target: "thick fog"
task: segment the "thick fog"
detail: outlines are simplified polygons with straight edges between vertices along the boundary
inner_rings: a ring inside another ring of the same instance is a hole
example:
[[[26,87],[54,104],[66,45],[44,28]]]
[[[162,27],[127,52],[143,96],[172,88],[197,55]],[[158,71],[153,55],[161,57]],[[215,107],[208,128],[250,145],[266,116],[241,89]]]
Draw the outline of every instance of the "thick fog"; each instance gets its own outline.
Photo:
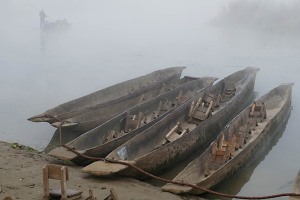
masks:
[[[236,182],[232,183],[236,193],[240,191],[244,194],[261,194],[289,191],[300,165],[300,158],[294,158],[292,152],[299,152],[298,120],[300,116],[299,109],[299,95],[300,31],[300,2],[296,0],[220,0],[198,1],[168,0],[164,1],[118,0],[105,1],[97,0],[84,1],[74,0],[0,0],[0,111],[1,126],[0,131],[0,140],[22,143],[41,150],[47,145],[55,130],[49,124],[28,122],[26,119],[64,102],[128,79],[149,73],[158,69],[174,66],[187,66],[182,75],[199,76],[213,76],[222,78],[238,70],[248,66],[261,67],[256,80],[255,93],[259,96],[284,82],[296,82],[293,91],[293,110],[287,126],[282,136],[270,152],[255,170],[252,176],[236,178]],[[41,32],[39,13],[42,9],[45,12],[49,23],[64,19],[72,25],[68,28],[58,28]],[[261,180],[262,175],[269,177]]]

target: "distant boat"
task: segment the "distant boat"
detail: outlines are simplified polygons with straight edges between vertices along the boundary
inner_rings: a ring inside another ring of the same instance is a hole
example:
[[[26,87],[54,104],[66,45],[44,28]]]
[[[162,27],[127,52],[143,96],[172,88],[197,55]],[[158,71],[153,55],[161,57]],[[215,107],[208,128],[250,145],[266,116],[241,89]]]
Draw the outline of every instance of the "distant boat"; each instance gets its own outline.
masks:
[[[211,144],[207,150],[200,156],[187,165],[173,180],[193,184],[208,189],[216,185],[237,172],[240,168],[252,159],[256,157],[256,152],[263,147],[263,143],[269,135],[270,136],[274,135],[276,128],[285,123],[291,109],[292,84],[282,84],[260,98],[242,112],[236,117],[230,123]],[[178,194],[184,193],[202,194],[203,190],[197,190],[187,186],[183,186],[172,184],[167,184],[161,188],[163,190]]]
[[[48,110],[42,113],[29,118],[28,120],[34,122],[47,122],[51,124],[58,122],[60,123],[64,121],[69,118],[80,115],[93,110],[100,107],[109,107],[114,102],[123,102],[126,100],[134,98],[139,95],[141,101],[145,98],[151,98],[154,96],[147,97],[143,97],[142,94],[146,91],[160,87],[163,92],[164,85],[168,85],[169,88],[174,81],[176,82],[180,78],[182,70],[186,67],[172,67],[161,70],[158,70],[146,75],[122,82],[79,98],[69,101],[58,106]],[[129,108],[125,105],[124,105],[123,109]]]
[[[58,31],[62,31],[69,30],[71,26],[71,24],[65,19],[61,19],[63,20],[56,20],[52,22],[49,21],[45,21],[43,24],[42,31],[45,32]]]
[[[216,78],[205,77],[203,78],[195,79],[184,84],[172,90],[131,108],[125,111],[119,115],[99,126],[85,133],[72,141],[65,144],[75,149],[86,155],[91,156],[104,157],[113,150],[127,141],[141,132],[152,126],[154,124],[183,103],[204,89],[212,85]],[[71,152],[63,147],[57,147],[47,154],[64,160],[69,160],[79,165],[84,165],[90,162],[90,161]],[[192,79],[187,76],[182,79]],[[64,133],[64,135],[71,135],[73,134]]]
[[[178,163],[184,162],[186,158],[196,151],[204,151],[209,144],[216,138],[219,132],[235,115],[241,111],[252,95],[255,81],[256,73],[259,68],[246,68],[246,69],[236,72],[213,85],[206,90],[202,91],[186,102],[152,126],[111,152],[106,158],[116,160],[121,160],[129,162],[142,169],[150,173],[159,174],[173,167]],[[83,168],[82,171],[95,175],[102,176],[113,174],[120,174],[135,177],[142,180],[144,177],[141,173],[125,165],[109,163],[101,161],[97,161]]]

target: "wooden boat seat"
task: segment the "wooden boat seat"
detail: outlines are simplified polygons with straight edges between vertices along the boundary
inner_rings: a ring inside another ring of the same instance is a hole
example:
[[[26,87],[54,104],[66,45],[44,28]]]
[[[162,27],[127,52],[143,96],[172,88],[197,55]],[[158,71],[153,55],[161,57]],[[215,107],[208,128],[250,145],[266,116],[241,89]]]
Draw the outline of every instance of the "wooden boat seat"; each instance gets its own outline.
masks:
[[[164,146],[164,144],[172,142],[183,136],[185,133],[189,132],[189,129],[188,128],[184,129],[181,126],[179,121],[168,133],[165,137],[163,144]]]
[[[138,116],[136,115],[129,115],[129,113],[126,117],[125,132],[129,132],[136,129],[136,128],[140,127],[142,119],[142,113],[140,112]]]
[[[62,200],[75,199],[77,199],[81,198],[82,192],[83,191],[79,191],[66,188],[66,181],[69,180],[69,176],[68,169],[66,166],[57,165],[53,164],[48,164],[43,166],[43,178],[44,194],[43,199],[46,200],[50,199],[50,197],[61,197]],[[56,189],[52,190],[49,189],[49,179],[61,180],[61,185],[60,189]]]
[[[264,102],[259,103],[255,102],[254,102],[251,107],[250,114],[249,112],[249,117],[254,117],[259,118],[262,123],[263,119],[266,119],[267,115],[266,114],[266,110]]]
[[[226,79],[228,80],[224,80],[224,85],[225,83],[223,95],[226,97],[232,98],[235,94],[236,90],[236,87],[234,81],[230,79]]]
[[[210,169],[215,170],[216,170],[220,167],[225,163],[228,161],[227,151],[225,150],[219,150],[219,149],[214,152],[216,153],[212,155],[212,160],[210,165]]]
[[[190,116],[189,122],[193,122],[195,118],[197,120],[203,121],[209,117],[212,113],[213,102],[212,100],[209,104],[205,104],[203,101],[201,105],[200,106],[199,100],[195,106],[194,106],[192,102],[191,108],[189,114],[189,118]]]
[[[208,117],[211,112],[211,106],[212,108],[211,104],[212,105],[211,103],[209,107],[198,107],[198,109],[194,111],[194,113],[192,117],[197,119],[201,121],[203,121],[208,118]]]
[[[212,151],[212,157],[210,167],[210,169],[215,170],[216,170],[230,159],[232,158],[231,151],[232,148],[229,147],[229,145],[226,145],[226,147],[221,146],[218,147],[217,143],[216,142],[213,144]],[[219,145],[223,145],[225,146],[225,141],[221,141],[220,140]]]
[[[217,150],[214,158],[215,161],[220,161],[224,162],[226,160],[227,152],[226,150]]]
[[[227,156],[228,158],[232,158],[234,154],[236,144],[236,140],[235,136],[228,137],[230,138],[227,140],[224,139],[224,134],[223,134],[219,142],[219,149],[225,151],[227,151]]]

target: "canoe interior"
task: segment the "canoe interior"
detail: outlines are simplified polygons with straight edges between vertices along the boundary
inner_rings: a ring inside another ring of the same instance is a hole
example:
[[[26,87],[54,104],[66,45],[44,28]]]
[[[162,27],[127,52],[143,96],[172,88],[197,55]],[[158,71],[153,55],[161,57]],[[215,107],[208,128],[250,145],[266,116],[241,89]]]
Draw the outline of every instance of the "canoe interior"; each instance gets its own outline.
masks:
[[[291,100],[291,94],[292,86],[288,84],[284,84],[272,90],[248,107],[235,118],[227,126],[203,154],[187,165],[187,167],[178,174],[174,179],[174,180],[187,182],[208,188],[212,187],[219,183],[226,178],[234,174],[237,170],[248,162],[252,158],[257,156],[255,155],[267,134],[273,134],[274,127],[285,122],[290,110]],[[164,190],[176,193],[183,193],[188,192],[196,194],[203,193],[199,190],[192,190],[192,188],[179,186],[171,184],[168,184],[162,188]],[[265,110],[263,109],[255,109],[253,104],[260,105],[264,105]],[[254,114],[253,110],[257,110],[258,112]]]
[[[105,156],[113,150],[128,140],[149,127],[174,110],[174,108],[183,103],[199,92],[213,84],[215,78],[207,77],[194,79],[168,92],[143,103],[135,106],[92,130],[84,134],[70,142],[67,145],[81,151],[85,151],[89,156]]]
[[[76,115],[80,114],[89,110],[88,108],[126,96],[140,90],[142,90],[152,85],[162,81],[168,77],[176,75],[180,77],[182,70],[186,67],[173,67],[160,70],[158,70],[146,75],[129,80],[122,82],[79,98],[69,101],[58,106],[48,110],[41,114],[29,118],[29,120],[34,121],[41,121],[45,120],[51,123],[58,121],[51,116],[53,116],[61,120],[69,118]]]
[[[228,103],[232,101],[237,96],[241,96],[242,92],[247,90],[248,93],[245,93],[245,98],[252,94],[255,76],[257,69],[248,68],[237,72],[225,78],[206,90],[198,94],[178,108],[159,122],[137,136],[133,138],[115,150],[106,157],[112,159],[131,160],[135,160],[140,166],[145,167],[149,170],[161,170],[158,168],[167,168],[175,159],[183,159],[185,155],[192,151],[196,143],[200,141],[202,143],[206,140],[197,134],[197,128],[202,126],[206,122],[211,120],[197,121],[189,122],[190,117],[188,116],[191,108],[192,102],[197,102],[200,98],[205,99],[207,95],[212,95],[215,97],[221,96],[220,104],[215,106],[212,115],[208,115],[209,118],[216,119],[217,113],[224,109]],[[164,144],[167,134],[176,126],[179,121],[182,130],[188,128],[187,133],[175,140]],[[235,87],[234,95],[225,95],[225,89],[228,82],[231,88],[233,84]],[[222,123],[220,124],[215,124],[214,127],[220,127]],[[151,163],[152,167],[151,169],[149,163]]]

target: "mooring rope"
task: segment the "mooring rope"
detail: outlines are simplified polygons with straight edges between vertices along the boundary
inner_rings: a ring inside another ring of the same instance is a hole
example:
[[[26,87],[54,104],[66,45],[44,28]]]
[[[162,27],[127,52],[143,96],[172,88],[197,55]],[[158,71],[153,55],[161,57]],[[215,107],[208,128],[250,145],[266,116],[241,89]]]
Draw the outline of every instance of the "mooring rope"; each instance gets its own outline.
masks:
[[[195,189],[201,190],[208,193],[218,196],[231,198],[242,199],[268,199],[281,197],[288,196],[300,196],[300,194],[294,193],[282,193],[273,195],[263,196],[239,196],[222,193],[210,190],[193,184],[177,181],[170,180],[162,178],[147,172],[134,165],[130,163],[118,160],[113,160],[104,158],[87,156],[80,153],[74,149],[64,144],[61,145],[66,148],[72,152],[80,156],[92,161],[103,161],[111,163],[122,164],[130,167],[135,169],[140,172],[150,177],[166,183],[170,183],[183,186],[187,186],[191,187]]]

